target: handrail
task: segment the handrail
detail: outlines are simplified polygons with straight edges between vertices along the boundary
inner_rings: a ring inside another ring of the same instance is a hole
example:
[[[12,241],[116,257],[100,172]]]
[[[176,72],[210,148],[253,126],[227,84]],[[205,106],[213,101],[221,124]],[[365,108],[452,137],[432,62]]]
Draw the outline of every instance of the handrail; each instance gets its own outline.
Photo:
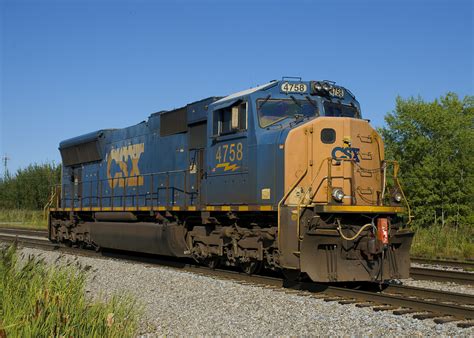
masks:
[[[320,172],[325,161],[326,160],[330,161],[332,157],[329,157],[322,161],[321,162],[321,163],[316,174],[311,182],[308,188],[299,201],[297,205],[297,216],[298,214],[297,221],[297,237],[300,241],[300,215],[301,206],[303,206],[302,202],[303,202],[314,183]]]
[[[290,188],[287,192],[279,202],[277,206],[277,244],[279,251],[281,247],[281,231],[280,233],[281,227],[281,207],[282,203],[286,200],[291,193],[308,172],[308,158],[309,160],[308,151],[308,139],[306,138],[305,146],[306,164],[304,172],[298,177],[296,181]]]
[[[189,196],[192,200],[194,196],[199,194],[199,191],[188,191],[188,180],[187,176],[190,171],[188,168],[183,170],[174,170],[135,175],[108,178],[99,178],[91,180],[86,180],[63,185],[59,184],[54,187],[59,188],[64,188],[64,194],[59,198],[58,191],[52,192],[49,200],[44,209],[45,214],[52,204],[55,198],[57,199],[57,207],[61,206],[65,207],[69,204],[73,208],[77,200],[82,207],[84,202],[89,207],[96,205],[102,208],[104,200],[108,201],[112,208],[119,198],[118,207],[127,208],[127,202],[130,198],[132,206],[139,207],[139,199],[144,198],[146,204],[151,199],[152,206],[156,202],[160,205],[160,191],[166,190],[166,197],[165,204],[170,205],[175,203],[175,193],[179,192],[184,194],[184,204],[187,205]],[[182,183],[178,184],[179,176],[173,177],[174,185],[170,186],[170,177],[174,174],[183,174]],[[105,196],[103,194],[105,180],[110,188],[110,193]],[[166,188],[160,180],[156,180],[156,176],[162,177],[166,174]],[[140,190],[145,188],[149,183],[145,184],[146,178],[150,178],[148,189],[141,193]],[[85,187],[88,187],[87,194],[83,195],[81,190]],[[129,187],[134,187],[136,191],[130,192]],[[121,194],[115,192],[120,188],[122,188]],[[131,185],[126,182],[136,182],[136,185]],[[143,185],[137,185],[142,181]],[[70,196],[66,197],[68,191]],[[172,195],[170,197],[170,190]]]
[[[398,177],[399,165],[398,161],[392,160],[386,160],[385,163],[391,163],[393,166],[393,178],[405,202],[406,208],[407,206],[408,220],[407,225],[411,223],[411,222],[414,217],[411,213],[411,208],[404,192],[399,181]]]
[[[58,202],[57,198],[57,194],[58,190],[54,185],[52,188],[51,186],[51,192],[50,197],[48,201],[43,209],[43,215],[45,220],[47,220],[49,216],[48,209],[49,211],[49,209],[56,198],[56,202]]]
[[[329,203],[331,198],[332,176],[332,157],[329,157],[322,160],[317,172],[310,184],[296,205],[298,218],[297,219],[297,238],[301,241],[300,232],[301,232],[300,225],[301,207],[308,207],[309,205],[304,202],[310,192],[312,187],[322,168],[323,164],[327,161],[328,165],[328,175],[324,177],[321,183],[325,180],[327,180],[327,187],[328,191],[327,202]],[[358,167],[367,171],[374,171],[383,170],[384,174],[383,189],[384,190],[387,183],[385,176],[388,162],[393,164],[393,177],[402,196],[406,205],[409,219],[406,225],[410,224],[413,217],[411,214],[411,209],[398,179],[398,175],[399,165],[397,161],[383,161],[382,168],[366,169],[359,166]],[[282,201],[293,191],[297,184],[301,181],[302,176],[287,193]],[[320,184],[316,190],[310,196],[311,202],[319,190],[323,186]],[[338,161],[348,161],[354,164],[354,159],[337,158]],[[354,188],[352,189],[351,194],[355,194]],[[352,183],[353,178],[351,178]],[[381,201],[383,204],[383,199]]]

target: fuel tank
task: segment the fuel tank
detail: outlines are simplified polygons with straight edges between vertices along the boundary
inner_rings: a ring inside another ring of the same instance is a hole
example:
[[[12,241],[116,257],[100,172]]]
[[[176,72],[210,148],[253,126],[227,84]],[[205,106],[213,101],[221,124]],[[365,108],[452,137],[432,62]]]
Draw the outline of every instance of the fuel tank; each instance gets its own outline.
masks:
[[[185,232],[184,227],[176,224],[161,224],[142,222],[130,223],[132,222],[112,222],[84,222],[81,226],[89,232],[92,240],[98,247],[154,254],[181,257],[186,257],[187,246],[185,240]]]

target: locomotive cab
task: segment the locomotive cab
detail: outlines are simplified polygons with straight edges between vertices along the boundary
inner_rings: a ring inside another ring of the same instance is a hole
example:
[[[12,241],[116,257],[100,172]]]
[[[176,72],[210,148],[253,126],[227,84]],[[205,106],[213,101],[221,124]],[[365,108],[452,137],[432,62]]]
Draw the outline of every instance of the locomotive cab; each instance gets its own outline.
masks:
[[[285,80],[273,82],[253,90],[221,99],[215,105],[239,107],[239,115],[229,115],[229,122],[241,126],[246,119],[245,131],[241,128],[231,136],[217,140],[217,151],[210,145],[209,157],[212,173],[218,183],[213,185],[221,197],[211,202],[233,201],[251,205],[268,204],[277,210],[278,267],[307,274],[312,280],[325,282],[362,280],[371,281],[407,277],[409,273],[409,251],[413,233],[403,229],[398,214],[404,212],[405,201],[401,198],[401,188],[397,183],[388,188],[388,180],[399,182],[391,176],[397,165],[384,160],[383,141],[367,120],[363,120],[359,103],[349,90],[326,81],[312,81],[308,82]],[[240,157],[219,152],[223,146],[232,152],[234,139],[241,142],[244,161],[235,163]],[[245,104],[245,119],[240,115]]]

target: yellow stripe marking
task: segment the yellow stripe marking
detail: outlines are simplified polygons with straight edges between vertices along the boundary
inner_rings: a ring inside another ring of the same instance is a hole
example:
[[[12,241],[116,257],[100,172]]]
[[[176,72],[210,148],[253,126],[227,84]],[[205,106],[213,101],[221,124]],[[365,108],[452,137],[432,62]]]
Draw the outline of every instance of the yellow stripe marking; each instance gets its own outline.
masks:
[[[50,208],[49,211],[139,211],[149,211],[153,210],[162,211],[170,210],[175,211],[179,211],[183,210],[194,211],[202,210],[209,211],[232,211],[230,210],[241,211],[257,210],[264,211],[273,211],[273,205],[250,206],[246,205],[232,206],[227,205],[219,206],[209,205],[199,210],[196,206],[180,207],[182,206],[172,206],[168,207],[164,206],[158,206],[126,207],[122,206],[108,207],[95,207],[73,208]],[[385,212],[389,213],[402,212],[405,208],[399,207],[361,206],[335,206],[321,205],[316,207],[318,212]]]
[[[357,212],[383,213],[400,213],[405,211],[405,208],[401,207],[381,206],[355,206],[333,205],[325,205],[321,206],[316,206],[316,212],[346,212],[350,213]]]

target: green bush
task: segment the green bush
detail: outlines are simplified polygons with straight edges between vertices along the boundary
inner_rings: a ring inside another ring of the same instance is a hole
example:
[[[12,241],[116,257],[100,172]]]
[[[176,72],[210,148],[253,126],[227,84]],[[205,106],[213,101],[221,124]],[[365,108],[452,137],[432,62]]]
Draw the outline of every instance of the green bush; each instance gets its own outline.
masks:
[[[6,177],[0,178],[0,209],[15,209],[42,210],[48,201],[50,197],[52,187],[60,183],[61,166],[54,163],[49,163],[37,164],[35,163],[23,168],[18,169],[14,175],[7,174]]]
[[[33,257],[29,257],[23,260],[18,259],[15,245],[0,249],[0,336],[31,337],[80,337],[84,336],[103,337],[130,337],[136,334],[138,319],[138,311],[135,302],[129,297],[112,297],[108,302],[93,301],[85,297],[86,269],[70,264],[58,267],[46,265],[43,261]]]
[[[436,259],[436,258],[451,259],[473,259],[474,255],[474,230],[472,226],[466,225],[460,228],[433,226],[424,228],[419,226],[415,228],[415,235],[411,251],[412,256],[421,257]]]

